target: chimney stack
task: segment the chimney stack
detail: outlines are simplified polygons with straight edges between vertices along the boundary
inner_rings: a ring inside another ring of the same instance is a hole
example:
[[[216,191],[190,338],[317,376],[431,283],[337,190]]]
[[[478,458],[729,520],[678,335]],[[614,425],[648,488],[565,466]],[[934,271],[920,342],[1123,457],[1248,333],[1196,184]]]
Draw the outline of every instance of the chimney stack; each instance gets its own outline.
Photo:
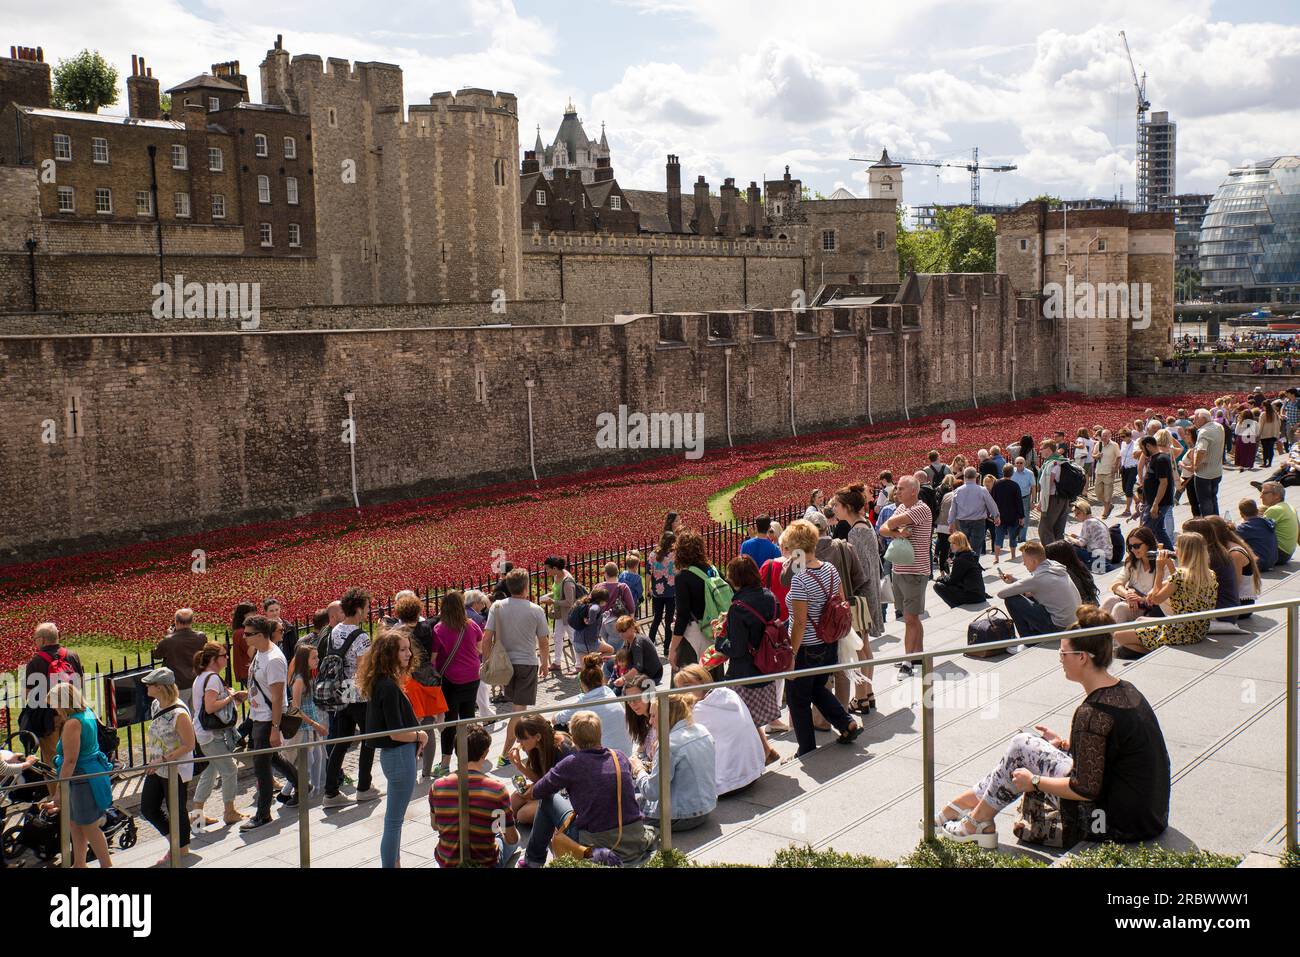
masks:
[[[682,196],[681,191],[681,169],[678,156],[669,154],[667,158],[666,174],[667,192],[667,214],[670,232],[675,233],[683,232]]]
[[[748,220],[746,234],[755,237],[759,231],[761,198],[762,194],[760,189],[755,181],[751,181],[747,190]]]
[[[51,105],[52,87],[50,66],[44,62],[43,48],[11,45],[8,62],[0,58],[0,106],[11,103],[40,108],[47,108]]]
[[[246,76],[240,72],[240,64],[238,60],[234,60],[211,65],[212,75],[239,86],[244,92],[246,101],[248,92],[248,81]]]
[[[721,189],[721,211],[718,223],[718,232],[728,238],[735,238],[739,232],[739,225],[737,221],[737,205],[738,191],[735,186],[735,178],[727,177]]]
[[[128,104],[128,115],[137,119],[155,120],[161,118],[160,93],[160,85],[158,80],[152,77],[151,68],[147,68],[143,57],[133,54],[131,75],[127,80]]]
[[[700,236],[713,236],[716,231],[715,217],[712,210],[709,192],[709,185],[704,176],[700,174],[694,186],[694,216],[692,223],[695,233]]]
[[[523,161],[521,167],[521,174],[540,173],[540,164],[537,158],[536,152],[532,150],[525,151]]]
[[[593,182],[603,182],[612,180],[614,178],[612,169],[610,159],[604,156],[597,158],[593,178]]]

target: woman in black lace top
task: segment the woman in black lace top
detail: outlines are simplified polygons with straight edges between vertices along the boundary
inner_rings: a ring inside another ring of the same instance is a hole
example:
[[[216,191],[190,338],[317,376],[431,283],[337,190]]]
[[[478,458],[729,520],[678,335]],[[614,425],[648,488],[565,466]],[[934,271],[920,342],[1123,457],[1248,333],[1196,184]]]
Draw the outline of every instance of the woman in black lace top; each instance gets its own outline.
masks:
[[[939,815],[936,823],[950,839],[995,849],[998,842],[994,816],[1024,793],[1041,792],[1047,806],[1046,818],[1054,821],[1059,807],[1059,829],[1052,827],[1049,842],[1068,847],[1080,840],[1132,842],[1154,838],[1167,828],[1171,780],[1169,757],[1157,718],[1145,698],[1134,686],[1107,673],[1114,649],[1110,635],[1062,638],[1059,654],[1066,678],[1083,685],[1086,695],[1073,716],[1069,738],[1062,738],[1044,726],[1037,726],[1038,735],[1016,734],[1001,762],[973,788],[957,796]],[[1112,624],[1110,616],[1092,604],[1078,608],[1076,629]]]

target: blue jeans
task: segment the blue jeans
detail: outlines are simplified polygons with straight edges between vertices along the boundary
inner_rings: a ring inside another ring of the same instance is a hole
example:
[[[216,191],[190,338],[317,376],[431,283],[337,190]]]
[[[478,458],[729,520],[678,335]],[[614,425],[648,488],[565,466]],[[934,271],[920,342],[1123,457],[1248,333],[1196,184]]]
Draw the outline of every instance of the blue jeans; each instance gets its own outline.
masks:
[[[1006,610],[1015,623],[1017,632],[1020,637],[1031,637],[1037,635],[1048,634],[1060,630],[1054,623],[1046,608],[1034,600],[1023,595],[1014,595],[1005,599]]]
[[[545,865],[550,843],[559,825],[572,810],[572,805],[566,797],[558,793],[546,798],[538,800],[538,806],[525,851],[525,861],[529,866],[540,867]],[[566,831],[569,837],[577,839],[578,830],[575,820]]]
[[[1221,478],[1206,479],[1196,476],[1193,480],[1199,509],[1201,516],[1219,515],[1218,492]]]
[[[1166,519],[1172,515],[1170,505],[1165,505],[1161,510],[1160,516],[1153,520],[1150,515],[1150,511],[1143,510],[1141,525],[1151,530],[1156,537],[1160,545],[1168,549],[1172,549],[1173,545],[1166,527]]]
[[[1024,522],[1017,529],[1016,537],[1012,539],[1012,545],[1027,542],[1027,534],[1031,513],[1031,495],[1022,496]]]
[[[985,553],[985,540],[987,536],[987,524],[984,519],[970,521],[962,520],[957,523],[961,532],[967,536],[971,549],[981,556]]]
[[[380,850],[382,868],[395,868],[400,858],[401,833],[405,815],[411,799],[416,779],[416,743],[410,742],[399,746],[379,749],[381,767],[387,781],[387,799]]]

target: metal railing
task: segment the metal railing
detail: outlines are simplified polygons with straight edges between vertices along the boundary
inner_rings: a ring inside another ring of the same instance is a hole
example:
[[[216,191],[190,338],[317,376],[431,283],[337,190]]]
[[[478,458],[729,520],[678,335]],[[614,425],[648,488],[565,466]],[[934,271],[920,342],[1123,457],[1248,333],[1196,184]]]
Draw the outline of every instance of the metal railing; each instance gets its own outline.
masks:
[[[657,688],[639,692],[643,700],[654,700],[657,707],[657,762],[660,768],[671,768],[669,710],[664,701],[668,695],[854,671],[868,665],[875,667],[920,661],[923,801],[922,830],[926,841],[935,837],[934,681],[936,660],[964,655],[969,645],[945,649],[914,652],[819,667],[692,686],[687,689]],[[1142,622],[1142,626],[1198,621],[1275,610],[1286,610],[1285,773],[1285,823],[1287,851],[1297,851],[1297,774],[1300,764],[1297,748],[1297,687],[1300,683],[1300,643],[1298,639],[1299,597],[1261,602],[1245,606],[1178,615]],[[469,846],[468,776],[461,771],[468,765],[466,729],[490,716],[341,737],[322,742],[284,744],[280,747],[239,753],[239,760],[297,751],[298,795],[308,795],[308,747],[345,746],[398,733],[454,727],[456,731],[460,863],[468,864]],[[1140,627],[1134,623],[1121,623],[981,644],[976,647],[983,653],[1057,642],[1064,638],[1111,634]],[[69,815],[71,784],[110,774],[110,771],[59,778],[61,865],[71,867]],[[167,788],[171,866],[180,867],[178,774],[171,774]],[[661,849],[672,849],[671,774],[659,774],[659,834]],[[311,867],[310,801],[298,800],[298,830],[301,867]],[[506,720],[573,709],[573,701],[496,715],[494,720]],[[180,766],[195,761],[190,758],[154,764],[155,768]],[[15,789],[35,786],[29,782],[0,787],[0,796]],[[129,775],[144,774],[143,768],[125,773]]]

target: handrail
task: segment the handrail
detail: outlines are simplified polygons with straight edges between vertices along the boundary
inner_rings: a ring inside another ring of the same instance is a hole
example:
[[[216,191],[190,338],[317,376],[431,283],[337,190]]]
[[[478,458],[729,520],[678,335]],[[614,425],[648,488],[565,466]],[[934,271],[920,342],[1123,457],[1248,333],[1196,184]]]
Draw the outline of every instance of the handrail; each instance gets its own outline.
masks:
[[[1297,641],[1300,597],[1163,617],[1138,624],[1132,622],[1073,629],[979,644],[981,653],[1050,643],[1066,638],[1110,634],[1139,627],[1231,617],[1273,610],[1286,610],[1286,647],[1285,822],[1287,851],[1297,850],[1297,771],[1300,767],[1297,725],[1298,714],[1297,687],[1300,683],[1300,648]],[[921,680],[923,807],[922,829],[925,840],[934,839],[934,737],[933,692],[935,659],[963,656],[970,646],[955,646],[815,667],[693,685],[686,689],[665,688],[645,689],[638,694],[644,700],[653,697],[658,705],[667,695],[826,675],[907,662],[921,661]],[[239,760],[298,750],[299,794],[306,794],[307,748],[343,746],[412,731],[456,729],[458,768],[466,766],[466,727],[489,720],[507,721],[533,715],[544,715],[575,708],[572,701],[522,710],[444,722],[438,725],[420,725],[315,741],[286,743],[279,747],[239,752],[231,756]],[[61,811],[70,807],[70,784],[105,776],[142,776],[154,769],[178,766],[205,759],[185,758],[122,771],[104,771],[58,778]],[[660,774],[660,836],[663,849],[672,848],[670,774]],[[179,866],[176,774],[168,777],[171,866]],[[458,773],[462,864],[468,852],[468,779]],[[666,767],[669,755],[668,708],[658,707],[657,762]],[[300,864],[310,866],[308,801],[299,801]],[[63,866],[70,866],[68,814],[60,813]],[[0,796],[17,789],[41,786],[26,782],[0,786]],[[588,706],[618,703],[618,698]]]

